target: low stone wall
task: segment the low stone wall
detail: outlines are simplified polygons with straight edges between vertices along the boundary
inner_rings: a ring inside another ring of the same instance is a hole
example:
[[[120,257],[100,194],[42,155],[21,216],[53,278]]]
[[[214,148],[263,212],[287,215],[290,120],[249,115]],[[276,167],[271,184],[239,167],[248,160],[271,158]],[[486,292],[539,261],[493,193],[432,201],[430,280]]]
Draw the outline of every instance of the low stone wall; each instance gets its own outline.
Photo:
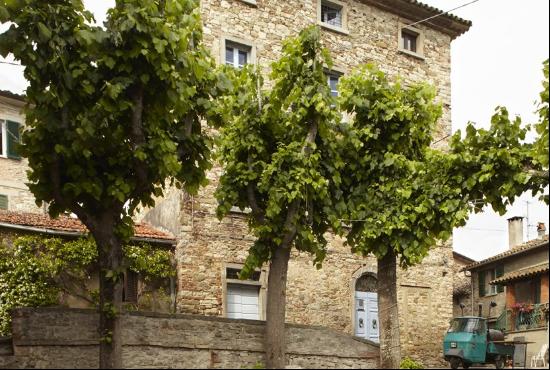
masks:
[[[263,350],[265,323],[260,321],[232,320],[212,317],[134,312],[123,315],[123,367],[128,368],[251,368],[263,365],[266,361]],[[98,368],[98,316],[95,311],[84,309],[46,308],[34,309],[22,308],[13,311],[13,355],[0,355],[0,368],[27,367],[54,368]],[[325,328],[294,325],[287,325],[287,360],[290,367],[311,368],[377,368],[379,349],[375,344]]]

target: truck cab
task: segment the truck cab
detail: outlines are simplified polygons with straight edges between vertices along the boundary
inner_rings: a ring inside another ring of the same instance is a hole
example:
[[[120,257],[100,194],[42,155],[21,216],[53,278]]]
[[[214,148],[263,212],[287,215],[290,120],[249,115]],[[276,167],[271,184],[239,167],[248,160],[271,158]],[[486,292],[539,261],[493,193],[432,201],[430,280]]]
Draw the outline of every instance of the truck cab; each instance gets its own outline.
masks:
[[[444,352],[445,360],[450,362],[452,368],[457,368],[462,364],[464,368],[468,368],[472,363],[485,363],[487,351],[487,323],[485,318],[469,316],[464,317],[459,317],[452,320],[444,340]]]

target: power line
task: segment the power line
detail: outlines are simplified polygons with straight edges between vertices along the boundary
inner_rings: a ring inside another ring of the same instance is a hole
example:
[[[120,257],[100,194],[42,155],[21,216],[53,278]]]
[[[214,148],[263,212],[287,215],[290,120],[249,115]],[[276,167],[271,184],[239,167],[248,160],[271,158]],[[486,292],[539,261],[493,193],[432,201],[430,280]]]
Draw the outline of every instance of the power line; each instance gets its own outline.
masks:
[[[18,63],[8,62],[4,61],[0,61],[0,63],[5,64],[17,66],[24,67],[24,66]]]
[[[455,10],[465,7],[474,3],[478,2],[480,0],[475,0],[457,7],[444,12],[438,14],[416,22],[408,25],[404,27],[411,27],[415,25],[419,24],[432,19],[448,13]]]

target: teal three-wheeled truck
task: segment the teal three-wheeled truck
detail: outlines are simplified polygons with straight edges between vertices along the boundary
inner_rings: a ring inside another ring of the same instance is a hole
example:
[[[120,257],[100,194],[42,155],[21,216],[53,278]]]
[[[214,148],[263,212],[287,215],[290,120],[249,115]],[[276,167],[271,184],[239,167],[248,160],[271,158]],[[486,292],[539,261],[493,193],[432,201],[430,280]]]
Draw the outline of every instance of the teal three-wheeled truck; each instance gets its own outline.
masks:
[[[487,329],[487,321],[485,318],[472,316],[456,317],[451,322],[450,328],[445,336],[443,348],[445,360],[450,363],[451,369],[456,369],[461,366],[466,369],[475,364],[494,364],[497,369],[501,369],[505,367],[507,359],[513,357],[515,347],[513,343],[506,343],[504,340],[504,333],[499,330]]]

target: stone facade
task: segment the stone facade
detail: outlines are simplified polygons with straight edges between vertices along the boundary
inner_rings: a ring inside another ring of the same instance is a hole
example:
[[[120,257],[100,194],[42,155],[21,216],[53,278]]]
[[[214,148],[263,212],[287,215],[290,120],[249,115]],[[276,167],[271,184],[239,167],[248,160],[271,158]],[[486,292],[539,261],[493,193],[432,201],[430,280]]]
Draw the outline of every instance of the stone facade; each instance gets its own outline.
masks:
[[[0,155],[0,194],[8,196],[8,209],[14,211],[20,211],[40,213],[44,212],[43,208],[38,207],[35,203],[34,197],[25,184],[27,181],[26,171],[28,170],[27,159],[11,159]],[[12,94],[0,92],[0,120],[8,120],[17,122],[23,125],[25,121],[23,113],[24,102],[22,101],[22,97]]]
[[[214,194],[222,169],[216,165],[208,174],[210,184],[193,197],[172,191],[164,200],[158,200],[156,209],[143,211],[142,216],[147,220],[174,233],[178,239],[176,253],[178,264],[178,310],[183,313],[227,317],[225,272],[228,265],[243,264],[253,239],[249,234],[241,213],[235,212],[220,222],[215,216],[216,202]],[[322,39],[334,59],[334,70],[346,74],[362,63],[373,62],[391,76],[401,75],[406,83],[412,81],[426,81],[436,86],[444,112],[434,136],[435,147],[445,148],[447,144],[444,138],[451,133],[450,45],[454,35],[436,28],[419,25],[423,46],[422,55],[412,55],[399,50],[399,28],[422,18],[412,10],[409,16],[404,15],[405,7],[396,13],[373,5],[373,1],[343,0],[347,27],[339,32],[322,26]],[[202,0],[201,5],[205,39],[218,63],[224,62],[225,40],[247,45],[250,49],[250,58],[267,73],[271,62],[281,57],[282,43],[285,38],[296,35],[301,29],[318,22],[319,0],[260,0],[254,1],[228,0]],[[287,322],[325,326],[353,336],[355,323],[355,281],[365,273],[376,273],[376,260],[372,257],[365,258],[351,254],[340,239],[329,236],[331,241],[323,268],[319,271],[313,266],[311,257],[294,251],[289,266],[287,297]],[[400,315],[402,353],[431,366],[442,365],[441,343],[453,313],[453,259],[451,242],[433,249],[421,265],[398,272],[398,295]],[[265,302],[260,299],[260,311],[265,313]],[[260,298],[265,292],[265,283],[260,286]],[[408,2],[391,0],[388,4],[404,3]],[[263,277],[267,272],[267,265],[263,270]]]
[[[264,340],[264,321],[231,320],[198,316],[131,313],[122,316],[122,360],[124,368],[250,368],[265,364],[263,344]],[[13,337],[12,344],[0,342],[0,368],[98,368],[98,314],[92,310],[75,309],[43,308],[39,309],[18,309],[13,312]],[[344,335],[330,329],[287,325],[288,361],[291,367],[306,368],[378,368],[378,349],[376,345]]]
[[[454,276],[453,285],[453,317],[465,316],[472,315],[472,289],[471,272],[461,270],[468,265],[476,261],[456,252],[453,252],[453,272]],[[464,309],[461,309],[460,304],[464,305]]]

